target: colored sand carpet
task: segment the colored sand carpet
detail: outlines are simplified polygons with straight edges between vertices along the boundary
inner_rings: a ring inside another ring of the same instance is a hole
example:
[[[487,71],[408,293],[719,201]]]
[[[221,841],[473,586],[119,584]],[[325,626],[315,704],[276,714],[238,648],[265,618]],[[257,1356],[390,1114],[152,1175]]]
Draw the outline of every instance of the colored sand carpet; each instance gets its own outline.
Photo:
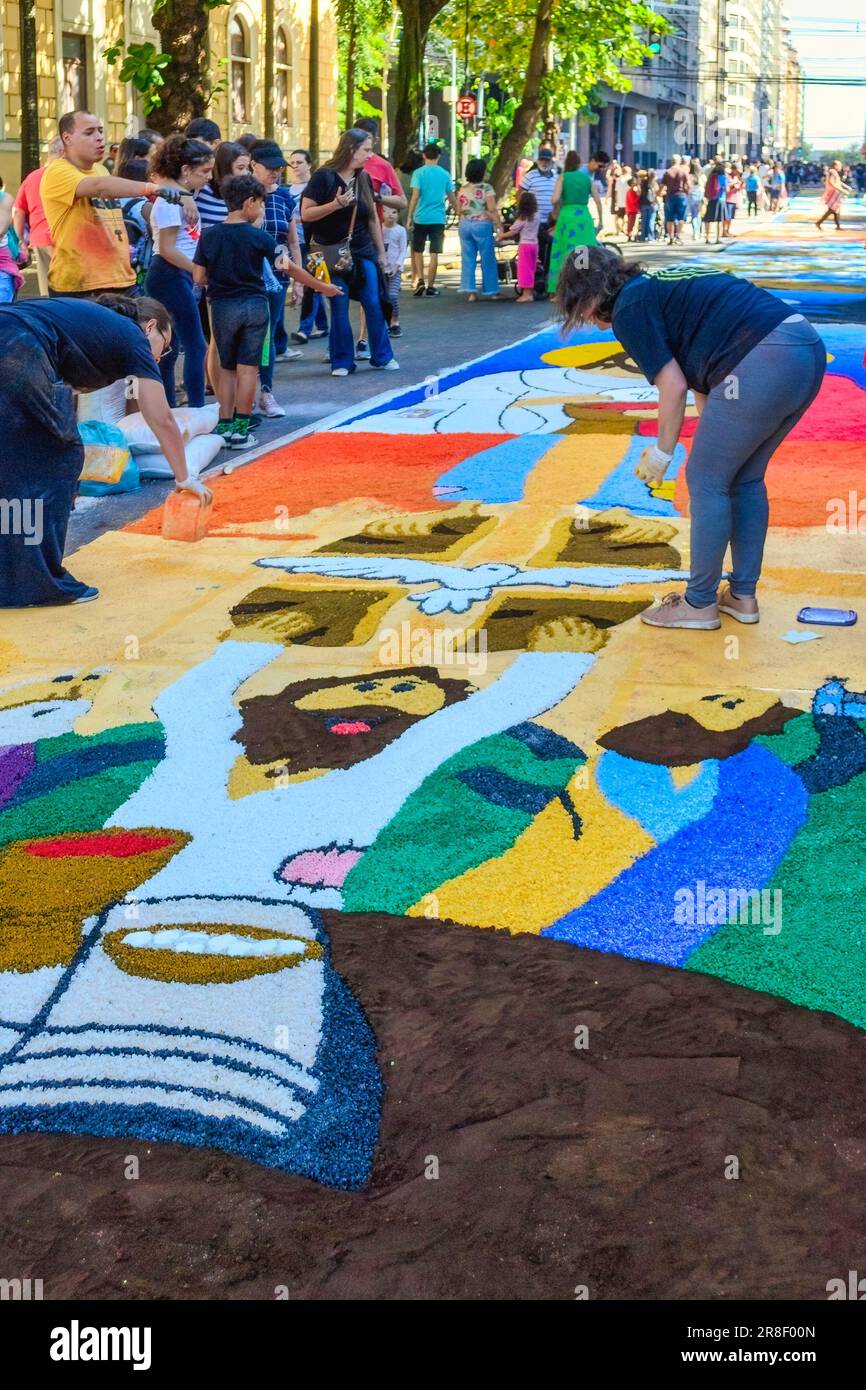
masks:
[[[639,612],[689,573],[688,499],[684,467],[697,421],[691,405],[667,479],[651,492],[633,476],[637,455],[655,437],[657,396],[613,337],[593,328],[564,341],[553,327],[484,358],[371,404],[216,481],[212,531],[195,546],[162,541],[158,510],[78,553],[74,569],[101,590],[99,606],[6,615],[0,658],[0,1129],[115,1135],[214,1147],[336,1187],[363,1187],[376,1152],[383,1089],[373,1030],[332,962],[325,922],[340,913],[443,922],[549,939],[718,977],[866,1027],[866,864],[860,848],[866,800],[866,653],[859,629],[821,629],[821,642],[783,642],[803,604],[858,608],[866,591],[866,519],[860,499],[866,423],[865,314],[854,290],[862,273],[866,209],[852,205],[860,237],[822,251],[807,200],[715,258],[815,318],[827,348],[828,372],[819,398],[776,454],[768,474],[771,514],[758,627],[660,634],[638,622]]]

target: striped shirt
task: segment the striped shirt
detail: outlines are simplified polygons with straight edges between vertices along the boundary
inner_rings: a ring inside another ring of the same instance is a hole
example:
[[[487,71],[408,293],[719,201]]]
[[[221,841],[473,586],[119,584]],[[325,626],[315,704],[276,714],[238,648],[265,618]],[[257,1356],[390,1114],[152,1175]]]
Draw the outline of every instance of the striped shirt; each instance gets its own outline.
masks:
[[[546,222],[551,212],[553,203],[553,193],[556,182],[556,173],[552,169],[549,175],[543,173],[537,168],[531,168],[524,176],[522,184],[523,190],[530,192],[536,197],[538,208],[538,215],[542,224]]]
[[[199,211],[201,230],[223,222],[229,213],[225,202],[214,193],[210,184],[206,184],[195,196],[195,201]]]

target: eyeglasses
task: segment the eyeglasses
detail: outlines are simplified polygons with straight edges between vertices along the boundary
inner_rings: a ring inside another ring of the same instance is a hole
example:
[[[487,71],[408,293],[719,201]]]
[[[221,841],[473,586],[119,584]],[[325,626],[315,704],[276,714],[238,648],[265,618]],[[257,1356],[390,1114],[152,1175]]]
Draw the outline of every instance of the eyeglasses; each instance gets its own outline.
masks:
[[[158,355],[154,356],[155,363],[159,363],[162,358],[169,349],[170,341],[160,329],[156,328],[155,330],[159,335],[162,341],[162,348]]]

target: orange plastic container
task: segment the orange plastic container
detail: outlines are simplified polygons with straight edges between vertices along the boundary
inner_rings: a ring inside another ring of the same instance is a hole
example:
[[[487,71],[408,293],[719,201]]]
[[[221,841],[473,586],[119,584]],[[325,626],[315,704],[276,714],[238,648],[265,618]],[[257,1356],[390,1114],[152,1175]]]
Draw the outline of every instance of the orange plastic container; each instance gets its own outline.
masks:
[[[212,507],[212,501],[207,501],[190,492],[175,490],[168,495],[164,503],[161,534],[163,539],[190,542],[198,541],[206,536]]]

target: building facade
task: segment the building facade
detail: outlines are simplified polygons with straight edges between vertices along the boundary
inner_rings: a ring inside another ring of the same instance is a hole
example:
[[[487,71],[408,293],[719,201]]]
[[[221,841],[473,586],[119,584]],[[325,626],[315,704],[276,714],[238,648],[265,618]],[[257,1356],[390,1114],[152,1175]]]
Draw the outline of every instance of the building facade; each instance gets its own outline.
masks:
[[[700,0],[698,41],[699,97],[698,143],[702,157],[710,158],[717,154],[747,160],[784,158],[799,145],[799,120],[791,118],[789,84],[791,58],[796,65],[799,84],[799,62],[790,42],[782,0]]]
[[[565,122],[567,137],[584,159],[598,147],[629,166],[663,166],[672,154],[695,155],[705,160],[717,155],[744,160],[783,158],[799,147],[802,103],[802,77],[796,52],[792,47],[781,0],[675,0],[659,9],[676,31],[662,38],[660,52],[637,69],[623,68],[632,85],[624,94],[602,85],[601,93],[606,103],[595,123]]]
[[[786,33],[785,55],[786,69],[785,109],[786,139],[789,151],[798,154],[802,152],[803,134],[803,75],[797,51],[791,44],[789,37]]]
[[[139,94],[118,78],[118,68],[105,61],[105,50],[118,43],[160,42],[151,22],[152,0],[36,0],[39,137],[43,145],[56,134],[59,115],[74,108],[93,110],[104,118],[109,141],[117,141],[145,124]],[[285,147],[310,143],[310,0],[274,1],[274,63],[272,83],[266,85],[264,71],[264,27],[266,0],[237,0],[211,11],[209,26],[210,73],[218,92],[209,112],[228,138],[249,130],[264,133],[266,90],[272,93],[276,137]],[[0,0],[0,170],[9,191],[14,191],[20,177],[21,81],[19,10],[18,0]],[[337,37],[334,0],[319,0],[319,67],[318,108],[320,152],[330,152],[337,140],[338,104]]]

